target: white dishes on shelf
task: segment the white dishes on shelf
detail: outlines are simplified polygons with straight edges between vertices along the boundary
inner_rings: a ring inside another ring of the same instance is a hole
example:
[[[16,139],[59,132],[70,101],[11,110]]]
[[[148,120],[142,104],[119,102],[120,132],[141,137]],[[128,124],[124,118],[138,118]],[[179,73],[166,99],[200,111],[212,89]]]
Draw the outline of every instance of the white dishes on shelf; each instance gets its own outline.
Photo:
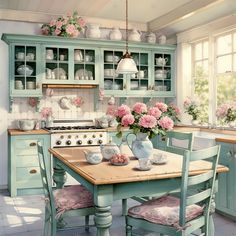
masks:
[[[51,76],[56,78],[54,79],[62,79],[61,80],[67,79],[66,73],[64,69],[62,68],[55,68],[55,70],[54,68],[52,72],[54,73],[52,75],[54,76]],[[54,78],[52,78],[53,80]]]
[[[20,76],[21,75],[31,76],[33,72],[33,68],[31,66],[27,65],[21,65],[17,68],[17,72]]]
[[[104,83],[104,89],[109,90],[113,89],[112,88],[112,84],[113,84],[111,80],[105,80]]]
[[[104,69],[104,76],[107,77],[115,77],[115,78],[119,76],[116,72],[116,70],[114,69]]]
[[[165,70],[159,70],[159,69],[155,71],[155,79],[166,79],[167,77],[167,71]]]
[[[78,69],[75,74],[75,79],[78,80],[93,80],[93,73],[90,71],[85,70],[87,69]]]
[[[138,81],[131,81],[130,86],[130,88],[134,90],[134,89],[138,89],[139,83],[138,85]]]
[[[15,89],[18,90],[23,90],[24,89],[23,84],[21,80],[15,80],[14,84],[15,82]]]
[[[154,87],[154,90],[157,91],[167,91],[167,86],[163,85],[158,85]]]
[[[27,81],[26,84],[26,89],[31,89],[29,90],[33,89],[36,89],[36,83],[33,81]]]
[[[120,57],[112,54],[106,54],[105,57],[105,62],[113,63],[117,63],[120,59]]]

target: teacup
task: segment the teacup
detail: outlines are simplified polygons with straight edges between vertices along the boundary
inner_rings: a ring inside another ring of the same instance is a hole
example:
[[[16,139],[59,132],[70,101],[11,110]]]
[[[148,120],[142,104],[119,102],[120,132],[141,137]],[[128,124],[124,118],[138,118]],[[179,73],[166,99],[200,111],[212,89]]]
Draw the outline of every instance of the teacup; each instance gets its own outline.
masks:
[[[151,163],[150,159],[146,158],[141,158],[137,161],[139,161],[139,166],[140,170],[146,170],[151,168]]]
[[[165,163],[167,160],[167,155],[163,153],[157,153],[153,154],[153,160],[152,158],[153,163],[158,163],[156,164],[161,163]]]
[[[34,53],[27,53],[27,56],[28,60],[34,60],[35,56]]]
[[[18,52],[16,56],[16,57],[18,60],[22,60],[26,57],[25,56],[24,52]]]

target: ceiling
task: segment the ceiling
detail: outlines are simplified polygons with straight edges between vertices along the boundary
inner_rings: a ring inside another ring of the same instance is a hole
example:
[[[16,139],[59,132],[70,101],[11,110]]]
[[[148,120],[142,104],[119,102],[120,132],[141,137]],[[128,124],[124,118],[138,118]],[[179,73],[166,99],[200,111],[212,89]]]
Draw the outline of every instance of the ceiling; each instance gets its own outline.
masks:
[[[128,0],[129,27],[135,27],[141,30],[154,31],[164,33],[167,35],[172,35],[199,25],[204,24],[216,19],[229,15],[236,14],[236,0]],[[0,20],[8,20],[43,23],[48,22],[52,19],[70,12],[77,10],[82,17],[88,22],[94,23],[94,22],[98,23],[103,27],[119,26],[121,28],[125,27],[124,21],[125,19],[125,0],[42,0],[0,0]]]

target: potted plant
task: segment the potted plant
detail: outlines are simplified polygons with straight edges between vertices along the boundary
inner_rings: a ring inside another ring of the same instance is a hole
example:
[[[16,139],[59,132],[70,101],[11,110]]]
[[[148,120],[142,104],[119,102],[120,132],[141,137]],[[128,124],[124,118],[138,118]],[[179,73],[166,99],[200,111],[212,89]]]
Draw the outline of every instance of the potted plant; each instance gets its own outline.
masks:
[[[184,102],[185,113],[186,113],[192,116],[192,124],[195,125],[199,124],[199,119],[198,121],[200,114],[200,109],[198,100],[196,98],[190,99],[192,98],[188,97],[187,98]]]

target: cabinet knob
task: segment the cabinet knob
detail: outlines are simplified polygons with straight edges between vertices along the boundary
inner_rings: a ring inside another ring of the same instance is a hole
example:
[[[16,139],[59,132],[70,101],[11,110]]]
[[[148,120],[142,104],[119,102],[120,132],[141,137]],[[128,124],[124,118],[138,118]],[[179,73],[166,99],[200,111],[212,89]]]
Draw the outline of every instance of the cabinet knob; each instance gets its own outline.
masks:
[[[36,146],[36,143],[34,142],[30,143],[29,146],[32,146],[30,147],[35,146]]]
[[[36,169],[33,169],[29,171],[30,174],[34,174],[38,172],[37,171]]]

